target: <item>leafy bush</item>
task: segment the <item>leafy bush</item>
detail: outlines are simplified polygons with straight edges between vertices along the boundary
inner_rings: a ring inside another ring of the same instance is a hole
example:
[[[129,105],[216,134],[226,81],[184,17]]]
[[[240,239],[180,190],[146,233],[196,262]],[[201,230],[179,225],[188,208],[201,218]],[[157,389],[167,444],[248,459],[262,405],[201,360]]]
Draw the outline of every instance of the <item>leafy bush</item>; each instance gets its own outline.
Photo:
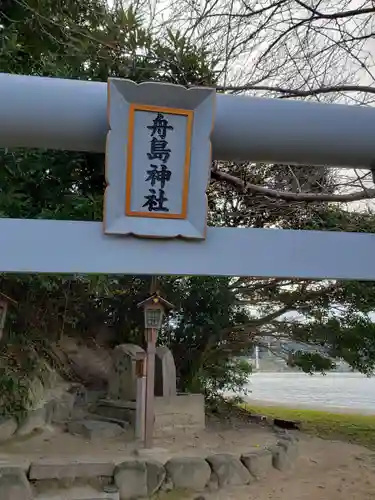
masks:
[[[26,415],[29,404],[29,379],[18,371],[9,371],[9,367],[0,367],[0,384],[1,388],[0,401],[0,416],[4,417],[11,416],[20,422]]]

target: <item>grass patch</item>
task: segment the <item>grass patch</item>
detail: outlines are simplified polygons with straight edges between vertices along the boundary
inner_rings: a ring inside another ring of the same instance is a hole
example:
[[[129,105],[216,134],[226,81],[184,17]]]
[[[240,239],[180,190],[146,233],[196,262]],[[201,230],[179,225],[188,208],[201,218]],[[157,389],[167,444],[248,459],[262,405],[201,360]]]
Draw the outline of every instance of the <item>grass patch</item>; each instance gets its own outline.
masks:
[[[362,445],[375,450],[375,416],[355,414],[333,413],[322,411],[306,409],[294,409],[276,406],[260,406],[249,404],[242,404],[242,408],[252,413],[264,415],[268,417],[289,420],[299,421],[301,424],[301,430],[306,433],[322,438],[336,440],[342,440]]]

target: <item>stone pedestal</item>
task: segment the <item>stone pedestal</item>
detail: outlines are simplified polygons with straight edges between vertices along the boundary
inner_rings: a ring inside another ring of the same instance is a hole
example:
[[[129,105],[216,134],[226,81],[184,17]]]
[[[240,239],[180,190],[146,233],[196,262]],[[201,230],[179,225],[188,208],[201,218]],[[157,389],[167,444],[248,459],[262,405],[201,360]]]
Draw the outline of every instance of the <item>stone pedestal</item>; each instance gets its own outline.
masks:
[[[205,415],[204,396],[200,394],[179,394],[172,397],[155,397],[155,424],[154,428],[155,436],[162,435],[166,433],[173,433],[180,430],[194,432],[205,429]]]
[[[177,432],[175,431],[195,432],[205,429],[205,417],[204,396],[200,394],[177,394],[176,396],[167,398],[165,397],[155,397],[155,418],[154,433],[156,437],[162,435]],[[108,400],[101,400],[96,408],[96,412],[101,415],[110,418],[114,421],[124,420],[130,422],[135,428],[136,420],[136,406],[135,402],[128,402]]]

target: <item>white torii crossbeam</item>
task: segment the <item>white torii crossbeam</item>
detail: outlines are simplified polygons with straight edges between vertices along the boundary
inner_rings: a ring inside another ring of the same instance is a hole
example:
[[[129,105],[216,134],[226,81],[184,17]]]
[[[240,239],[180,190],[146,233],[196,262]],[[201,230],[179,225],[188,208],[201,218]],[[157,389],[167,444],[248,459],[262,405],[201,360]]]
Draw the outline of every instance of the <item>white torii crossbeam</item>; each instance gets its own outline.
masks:
[[[221,275],[265,277],[328,278],[375,280],[375,234],[366,234],[281,230],[273,229],[208,228],[206,239],[201,241],[140,239],[135,237],[104,234],[101,223],[88,222],[0,219],[0,271],[9,272],[141,274],[202,275]],[[222,160],[279,162],[293,164],[370,168],[375,158],[375,109],[356,106],[328,105],[298,101],[218,95],[216,114],[212,138],[214,158]],[[104,152],[107,131],[107,85],[103,83],[0,74],[0,147],[32,147]]]
[[[315,103],[296,100],[259,98],[217,94],[215,120],[212,139],[214,160],[246,161],[309,165],[328,165],[334,167],[369,168],[375,160],[375,109],[371,107]],[[108,130],[107,109],[107,83],[8,74],[0,73],[0,147],[21,147],[104,152],[106,136]]]
[[[152,240],[104,235],[101,223],[68,221],[0,219],[1,244],[0,249],[0,266],[2,271],[10,272],[122,274],[197,275],[316,278],[375,280],[375,234],[365,234],[264,229],[208,228],[207,239],[201,242],[174,240]]]

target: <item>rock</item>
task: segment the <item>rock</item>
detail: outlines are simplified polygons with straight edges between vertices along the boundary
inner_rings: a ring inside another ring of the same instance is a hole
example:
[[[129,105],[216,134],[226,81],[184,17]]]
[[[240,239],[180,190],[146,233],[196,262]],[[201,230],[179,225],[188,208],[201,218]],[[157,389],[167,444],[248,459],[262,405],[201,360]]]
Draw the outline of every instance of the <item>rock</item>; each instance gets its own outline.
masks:
[[[212,473],[210,479],[208,483],[207,488],[209,492],[216,492],[219,488],[219,484],[217,476],[215,473]]]
[[[147,475],[147,485],[148,495],[151,496],[157,492],[161,487],[165,479],[166,475],[166,471],[162,463],[156,461],[156,460],[149,459],[146,461]]]
[[[12,437],[15,433],[17,429],[18,425],[15,419],[13,418],[9,418],[4,417],[0,418],[0,442],[2,442],[6,441]]]
[[[114,477],[115,485],[118,487],[119,491],[120,500],[123,500],[142,497],[146,497],[148,492],[147,487],[147,470],[145,462],[134,460],[128,460],[118,465],[115,470]]]
[[[40,377],[36,377],[29,381],[28,390],[28,409],[33,410],[42,406],[45,394],[45,389]]]
[[[283,429],[277,429],[276,432],[277,437],[282,440],[285,440],[293,442],[299,442],[299,438],[298,437],[295,433],[291,433],[287,430]]]
[[[285,448],[282,446],[276,446],[273,451],[272,454],[272,464],[274,468],[282,472],[285,472],[291,469],[292,465],[290,458],[287,453]]]
[[[106,439],[115,437],[121,435],[124,431],[122,427],[117,424],[112,423],[103,421],[87,420],[81,420],[79,421],[73,421],[68,423],[68,430],[71,434],[76,435],[81,435],[87,439]]]
[[[279,441],[278,440],[277,446],[283,447],[290,461],[293,462],[298,458],[298,445],[297,441],[288,439],[283,439]]]
[[[176,489],[189,489],[195,491],[199,491],[204,490],[210,480],[211,472],[210,466],[203,458],[195,457],[176,457],[169,460],[165,466],[168,476]]]
[[[82,384],[76,383],[78,384],[72,384],[68,390],[68,394],[73,395],[74,399],[74,405],[87,405],[87,390]]]
[[[82,381],[84,386],[99,390],[107,388],[109,376],[112,368],[112,359],[110,353],[106,350],[99,347],[90,347],[82,345],[78,345],[75,339],[65,337],[59,344],[62,349],[69,360],[70,369],[74,372],[78,379]]]
[[[165,477],[165,470],[163,465],[153,460],[142,461],[134,459],[129,459],[116,466],[114,474],[115,485],[117,486],[119,490],[120,500],[139,498],[150,496],[157,492],[161,487]]]
[[[53,399],[47,403],[47,412],[49,415],[49,419],[51,423],[58,423],[56,424],[64,423],[70,420],[73,414],[73,410],[75,401],[75,394],[67,393],[63,393],[59,398]]]
[[[241,457],[241,461],[246,468],[254,479],[260,479],[265,478],[272,467],[272,455],[271,451],[264,449],[260,450],[255,450],[251,452],[243,454]]]
[[[164,481],[161,486],[160,490],[164,492],[169,492],[173,490],[174,486],[172,481],[167,475]]]
[[[0,469],[0,484],[1,500],[32,500],[33,496],[33,492],[30,484],[27,479],[25,472],[19,468],[5,467]]]
[[[250,473],[236,456],[229,454],[216,454],[218,455],[213,455],[207,458],[208,463],[210,464],[213,471],[216,474],[218,479],[219,487],[243,485],[250,483],[251,479]]]
[[[84,461],[80,462],[68,462],[57,459],[45,459],[40,461],[32,462],[29,471],[29,476],[30,480],[66,479],[106,477],[113,477],[113,472],[115,467],[113,463],[105,461],[92,461],[88,462]]]
[[[114,494],[118,493],[118,489],[116,485],[112,484],[108,485],[105,485],[103,488],[103,490],[105,493]]]
[[[25,419],[19,427],[17,431],[17,435],[21,436],[25,436],[34,432],[34,431],[44,429],[47,424],[47,411],[46,407],[31,410],[27,415]]]

